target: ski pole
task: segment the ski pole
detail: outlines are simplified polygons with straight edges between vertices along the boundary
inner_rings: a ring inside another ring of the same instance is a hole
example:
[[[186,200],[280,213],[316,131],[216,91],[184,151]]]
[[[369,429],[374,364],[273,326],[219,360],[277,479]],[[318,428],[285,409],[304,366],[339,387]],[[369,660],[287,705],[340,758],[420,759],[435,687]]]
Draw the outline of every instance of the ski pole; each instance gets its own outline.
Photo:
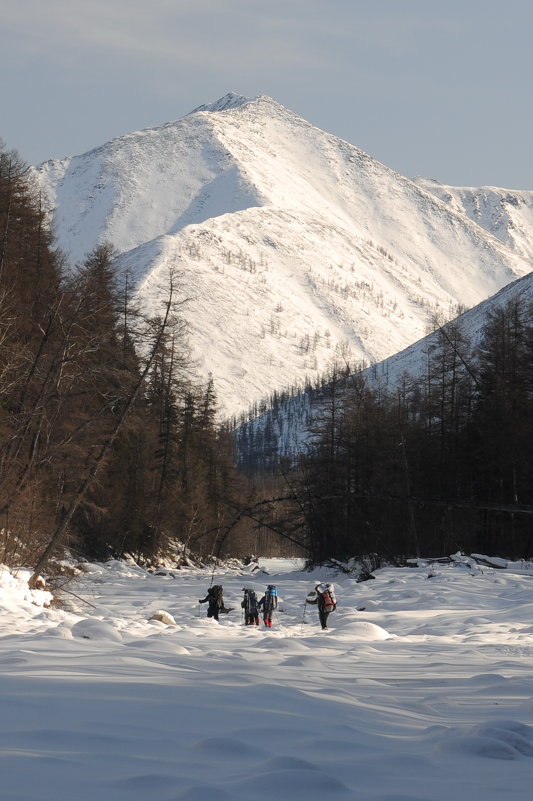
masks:
[[[301,630],[300,632],[302,635],[303,631],[303,626],[306,622],[305,619],[307,604],[307,598],[304,605],[304,609],[301,624]]]

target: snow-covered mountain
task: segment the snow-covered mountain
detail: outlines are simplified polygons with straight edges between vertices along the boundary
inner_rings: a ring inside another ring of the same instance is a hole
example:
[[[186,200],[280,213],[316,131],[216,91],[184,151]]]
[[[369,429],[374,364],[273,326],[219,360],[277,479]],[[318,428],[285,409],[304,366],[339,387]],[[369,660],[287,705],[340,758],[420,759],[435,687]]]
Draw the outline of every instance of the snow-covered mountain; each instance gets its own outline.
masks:
[[[455,321],[470,342],[475,346],[479,344],[481,340],[488,313],[492,310],[503,307],[513,300],[522,300],[525,305],[533,303],[533,272],[506,286],[496,294],[458,316]],[[432,333],[403,350],[365,371],[370,381],[386,387],[395,386],[404,372],[414,376],[419,376],[423,374],[427,364],[427,353],[434,347],[438,340],[438,333]]]
[[[101,241],[111,242],[119,252],[121,266],[132,270],[142,304],[151,312],[165,299],[171,270],[175,274],[184,298],[193,349],[204,374],[214,375],[222,411],[234,414],[270,392],[321,372],[336,358],[377,363],[423,336],[433,315],[453,316],[459,305],[470,307],[531,270],[528,251],[513,250],[456,206],[384,166],[354,146],[311,125],[267,96],[249,99],[231,93],[212,105],[202,106],[173,123],[123,136],[83,155],[44,163],[35,171],[51,202],[59,244],[76,262]]]
[[[321,417],[324,406],[324,393],[319,389],[300,392],[282,401],[248,421],[243,421],[236,430],[236,438],[241,466],[245,468],[258,465],[275,466],[280,458],[293,459],[303,452],[310,440],[314,421]],[[438,345],[438,332],[432,332],[406,348],[386,359],[363,370],[361,374],[370,386],[392,392],[405,374],[415,377],[423,376],[427,368],[427,356]],[[515,300],[521,300],[525,305],[533,304],[533,272],[508,285],[494,295],[458,316],[455,321],[473,347],[480,343],[488,313]]]
[[[465,214],[476,223],[495,236],[511,248],[528,259],[533,259],[533,191],[511,190],[495,187],[485,187],[475,188],[444,185],[432,179],[416,178],[416,183],[422,188],[432,193],[455,210]]]

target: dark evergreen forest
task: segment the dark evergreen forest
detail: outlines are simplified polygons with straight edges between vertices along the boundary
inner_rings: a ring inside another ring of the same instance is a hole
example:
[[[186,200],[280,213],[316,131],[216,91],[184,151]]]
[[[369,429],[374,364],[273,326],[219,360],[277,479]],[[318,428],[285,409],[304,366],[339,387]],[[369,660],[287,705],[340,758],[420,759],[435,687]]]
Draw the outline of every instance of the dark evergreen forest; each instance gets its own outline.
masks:
[[[533,306],[520,298],[487,312],[481,343],[474,348],[454,322],[437,330],[437,343],[427,349],[425,375],[415,378],[405,374],[394,391],[368,386],[361,372],[335,368],[322,384],[316,403],[321,412],[314,417],[312,442],[296,463],[283,466],[284,485],[291,487],[280,521],[291,520],[293,534],[305,544],[311,561],[319,563],[331,557],[341,560],[357,557],[372,564],[405,562],[408,557],[438,557],[459,551],[528,559],[533,556]],[[265,449],[267,462],[273,445]],[[271,459],[269,469],[275,473]]]

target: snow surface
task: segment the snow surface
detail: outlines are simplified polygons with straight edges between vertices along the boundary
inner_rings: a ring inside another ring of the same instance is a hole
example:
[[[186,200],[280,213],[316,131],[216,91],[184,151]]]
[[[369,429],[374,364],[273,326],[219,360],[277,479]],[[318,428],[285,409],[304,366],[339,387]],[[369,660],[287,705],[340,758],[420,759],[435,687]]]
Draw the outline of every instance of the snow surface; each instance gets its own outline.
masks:
[[[182,312],[190,324],[192,348],[202,375],[213,375],[222,412],[234,415],[272,392],[320,375],[334,360],[377,363],[425,335],[435,314],[454,317],[458,304],[472,306],[532,269],[529,261],[453,205],[376,161],[358,148],[319,129],[266,96],[250,99],[231,93],[210,105],[202,106],[175,122],[123,136],[83,155],[43,164],[35,171],[52,207],[59,245],[76,261],[105,239],[121,253],[120,264],[135,276],[140,303],[150,314],[159,310],[168,293],[170,271],[175,271],[182,297],[188,300]]]
[[[223,801],[331,799],[337,801],[501,801],[530,799],[533,762],[533,612],[531,564],[515,564],[503,569],[478,566],[459,556],[453,564],[377,570],[375,580],[362,583],[324,571],[308,574],[285,562],[268,562],[271,575],[219,569],[214,580],[224,585],[226,603],[236,609],[218,622],[207,619],[196,598],[203,597],[212,575],[196,570],[165,570],[153,575],[130,563],[90,564],[68,588],[68,608],[46,608],[47,592],[29,592],[24,571],[13,577],[5,568],[0,571],[0,661],[2,672],[0,717],[1,801],[202,801],[212,797]],[[267,583],[277,583],[281,600],[272,631],[242,626],[239,605],[245,585],[261,592]],[[327,632],[318,629],[316,609],[308,608],[302,623],[306,593],[321,579],[334,580],[339,607]],[[154,613],[166,611],[177,625],[150,620]]]
[[[533,260],[533,191],[510,190],[497,187],[455,187],[442,184],[432,179],[417,178],[416,183],[448,204],[457,211],[465,214],[472,220],[495,236],[514,250],[530,260]]]

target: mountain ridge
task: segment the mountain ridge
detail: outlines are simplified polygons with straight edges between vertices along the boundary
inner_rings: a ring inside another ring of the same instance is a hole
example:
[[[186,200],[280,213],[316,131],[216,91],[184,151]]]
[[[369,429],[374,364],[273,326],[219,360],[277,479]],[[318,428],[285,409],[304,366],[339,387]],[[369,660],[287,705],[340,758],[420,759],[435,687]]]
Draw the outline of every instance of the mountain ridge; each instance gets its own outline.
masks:
[[[442,184],[435,180],[417,177],[416,183],[494,235],[509,247],[533,262],[533,242],[531,236],[533,228],[533,191],[523,190],[510,190],[494,186],[472,187],[458,187]]]

